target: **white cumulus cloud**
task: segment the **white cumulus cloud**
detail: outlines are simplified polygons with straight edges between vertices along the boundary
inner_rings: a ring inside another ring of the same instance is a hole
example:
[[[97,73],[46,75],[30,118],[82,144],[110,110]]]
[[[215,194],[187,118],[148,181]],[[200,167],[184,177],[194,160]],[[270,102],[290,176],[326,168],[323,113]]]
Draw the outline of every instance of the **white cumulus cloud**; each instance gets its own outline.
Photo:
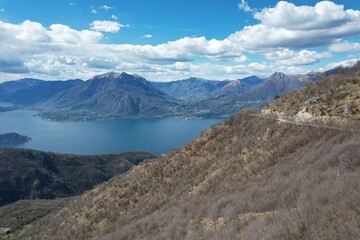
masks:
[[[279,1],[275,7],[271,8],[266,8],[258,12],[254,13],[254,18],[260,20],[260,24],[247,26],[243,29],[229,36],[229,40],[237,44],[248,51],[260,51],[270,48],[288,48],[293,49],[300,48],[324,46],[332,43],[341,38],[360,34],[360,11],[350,9],[345,11],[343,5],[338,5],[329,1],[323,1],[319,2],[314,6],[296,6],[285,1]]]
[[[154,36],[150,34],[146,34],[146,35],[141,36],[144,38],[152,38]]]
[[[333,69],[337,67],[350,67],[352,66],[359,61],[360,61],[360,59],[358,58],[352,58],[354,59],[350,59],[338,62],[334,62],[327,65],[323,68],[319,69],[319,71],[323,71]]]
[[[43,33],[52,38],[52,43],[64,45],[65,44],[69,46],[69,47],[76,46],[80,46],[86,44],[92,44],[97,42],[103,38],[103,35],[99,32],[88,30],[84,30],[80,31],[72,29],[69,26],[61,24],[54,24],[50,26],[50,31],[46,31]]]
[[[331,53],[327,52],[318,53],[316,51],[302,50],[298,52],[288,49],[283,49],[281,50],[267,53],[265,56],[266,58],[271,60],[275,60],[277,64],[282,65],[288,65],[286,66],[293,65],[295,66],[300,65],[307,65],[319,62],[321,58],[329,58],[332,56]]]
[[[91,25],[91,29],[96,31],[103,32],[108,32],[115,33],[120,31],[121,27],[123,27],[125,26],[117,22],[113,21],[105,21],[95,20],[97,21],[93,21],[90,25]]]
[[[241,0],[241,3],[238,4],[239,8],[240,9],[246,12],[253,12],[253,9],[251,9],[246,1],[247,0]]]
[[[360,51],[360,43],[356,42],[342,42],[338,43],[335,43],[331,45],[330,44],[329,50],[333,52],[351,52]]]
[[[315,30],[332,28],[344,25],[348,22],[350,22],[358,17],[353,11],[345,11],[343,5],[338,5],[330,1],[323,1],[319,2],[314,6],[296,6],[292,3],[280,0],[274,8],[266,8],[261,11],[254,14],[254,18],[260,20],[264,25],[269,26],[294,30]]]

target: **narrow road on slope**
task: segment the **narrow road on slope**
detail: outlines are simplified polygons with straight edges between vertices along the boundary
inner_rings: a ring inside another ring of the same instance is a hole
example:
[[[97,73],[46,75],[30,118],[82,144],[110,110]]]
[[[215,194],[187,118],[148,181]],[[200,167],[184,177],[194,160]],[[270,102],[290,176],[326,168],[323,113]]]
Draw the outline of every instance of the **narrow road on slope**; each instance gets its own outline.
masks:
[[[328,119],[331,121],[335,121],[330,123],[329,122],[328,120],[322,120],[318,119],[314,120],[297,120],[296,118],[292,119],[288,118],[280,117],[279,116],[274,114],[261,113],[259,114],[249,114],[256,117],[271,119],[276,119],[278,122],[291,124],[303,126],[307,126],[321,128],[325,128],[337,130],[347,131],[356,132],[360,132],[360,129],[348,128],[346,128],[347,125],[349,127],[352,123],[356,123],[345,119],[340,121],[335,119]],[[319,124],[315,123],[315,121],[317,121],[322,124]],[[345,127],[344,127],[338,126],[341,125],[345,125]],[[339,125],[337,126],[332,126],[335,124]]]

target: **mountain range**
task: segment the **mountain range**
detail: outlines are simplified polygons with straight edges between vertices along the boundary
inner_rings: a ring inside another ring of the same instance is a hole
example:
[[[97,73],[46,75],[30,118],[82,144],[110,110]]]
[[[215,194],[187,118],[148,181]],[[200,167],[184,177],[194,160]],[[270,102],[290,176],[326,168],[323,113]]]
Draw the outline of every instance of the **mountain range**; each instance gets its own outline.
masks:
[[[266,239],[358,239],[360,216],[360,166],[359,162],[360,146],[359,104],[358,100],[360,72],[358,64],[351,68],[346,68],[294,92],[289,93],[269,104],[261,112],[257,110],[245,110],[212,127],[192,141],[166,155],[139,164],[129,171],[61,204],[64,208],[48,211],[48,215],[34,219],[27,227],[17,228],[14,234],[18,239]],[[304,122],[295,117],[307,106],[312,106],[306,111],[310,117]],[[18,213],[19,203],[6,207]],[[32,212],[29,208],[21,213],[27,217]],[[42,204],[39,208],[46,212],[47,207]],[[6,222],[0,218],[0,224]]]
[[[19,89],[9,95],[3,100],[17,105],[22,105],[26,106],[28,105],[32,105],[45,102],[55,95],[60,92],[74,87],[82,83],[84,81],[77,79],[73,80],[61,81],[43,81],[39,80],[35,82],[35,84]]]
[[[24,78],[26,79],[22,79],[14,81],[8,81],[0,84],[0,101],[3,101],[12,94],[20,90],[25,89],[41,82],[43,81],[41,80],[29,78]]]
[[[212,93],[210,97],[204,100],[184,105],[182,111],[190,116],[205,117],[209,117],[228,116],[236,113],[243,108],[255,108],[259,109],[267,103],[272,101],[276,97],[292,91],[301,87],[308,83],[318,80],[325,75],[321,73],[315,73],[291,75],[287,75],[283,73],[275,73],[267,78],[261,78],[254,76],[243,79],[235,80],[230,82],[226,85]]]
[[[175,81],[167,82],[151,82],[155,87],[167,94],[173,97],[186,101],[194,101],[206,99],[211,96],[213,92],[220,89],[229,83],[230,81],[226,80],[222,81],[213,80],[209,80],[198,78],[192,77],[187,79]]]
[[[46,81],[38,79],[28,78],[23,79],[12,81],[8,81],[0,84],[0,101],[8,102],[10,103],[22,105],[29,105],[44,102],[54,95],[59,92],[73,87],[77,85],[83,81],[79,79],[63,81]]]
[[[17,109],[22,107],[39,111],[39,116],[48,119],[61,121],[72,120],[84,120],[114,118],[151,118],[174,117],[199,118],[228,116],[237,112],[243,108],[252,107],[259,108],[276,97],[285,94],[330,74],[330,72],[289,75],[282,73],[275,73],[268,77],[262,77],[252,76],[231,81],[227,80],[221,81],[192,78],[170,82],[150,82],[140,76],[121,73],[111,72],[95,76],[86,81],[79,80],[57,81],[46,81],[34,79],[24,79],[16,81],[11,81],[0,84],[0,99],[17,105]],[[3,108],[4,111],[12,109]]]

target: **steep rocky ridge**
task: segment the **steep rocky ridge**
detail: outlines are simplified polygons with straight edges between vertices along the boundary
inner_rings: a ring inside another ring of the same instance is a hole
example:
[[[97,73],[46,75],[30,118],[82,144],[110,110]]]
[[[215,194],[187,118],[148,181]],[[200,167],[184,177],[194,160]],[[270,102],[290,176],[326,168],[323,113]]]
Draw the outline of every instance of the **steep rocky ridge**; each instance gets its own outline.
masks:
[[[264,111],[275,113],[279,115],[292,116],[305,116],[303,117],[322,119],[330,117],[340,119],[360,120],[360,61],[352,67],[336,69],[333,75],[327,77],[306,86],[298,91],[283,96],[264,108]]]

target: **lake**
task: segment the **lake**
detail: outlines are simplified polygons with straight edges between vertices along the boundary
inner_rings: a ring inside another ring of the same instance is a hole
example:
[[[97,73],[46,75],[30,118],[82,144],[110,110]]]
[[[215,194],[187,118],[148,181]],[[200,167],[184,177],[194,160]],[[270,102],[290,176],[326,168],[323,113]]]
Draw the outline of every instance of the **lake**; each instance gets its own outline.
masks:
[[[132,151],[136,150],[147,151],[157,154],[166,153],[186,143],[194,138],[202,131],[209,128],[214,123],[221,121],[221,119],[207,119],[193,120],[171,119],[116,119],[81,122],[55,122],[46,120],[32,116],[37,113],[32,111],[17,110],[19,111],[0,112],[0,134],[10,132],[14,132],[31,137],[32,141],[22,144],[10,146],[13,147],[28,148],[46,151],[79,154],[94,154],[117,153],[125,151]]]

